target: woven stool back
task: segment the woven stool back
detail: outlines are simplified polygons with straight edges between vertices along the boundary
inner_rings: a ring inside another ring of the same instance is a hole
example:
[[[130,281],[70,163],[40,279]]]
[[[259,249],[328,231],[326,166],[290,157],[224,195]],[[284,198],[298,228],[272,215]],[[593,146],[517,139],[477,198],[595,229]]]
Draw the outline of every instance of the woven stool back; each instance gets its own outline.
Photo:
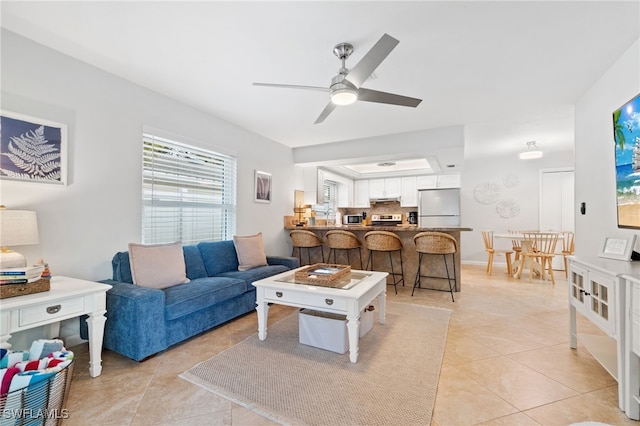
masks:
[[[369,250],[378,251],[396,251],[402,249],[402,243],[399,237],[395,234],[391,232],[385,231],[371,231],[366,233],[364,237],[366,242],[366,245]]]
[[[418,252],[429,254],[452,254],[457,252],[457,242],[451,235],[439,232],[422,232],[415,235],[414,240]]]
[[[347,249],[358,248],[362,246],[360,241],[355,234],[351,233],[353,232],[338,230],[331,230],[326,233],[326,237],[329,248],[336,249]]]
[[[292,244],[293,247],[300,247],[311,248],[324,245],[322,239],[312,232],[304,230],[294,230],[290,232]]]

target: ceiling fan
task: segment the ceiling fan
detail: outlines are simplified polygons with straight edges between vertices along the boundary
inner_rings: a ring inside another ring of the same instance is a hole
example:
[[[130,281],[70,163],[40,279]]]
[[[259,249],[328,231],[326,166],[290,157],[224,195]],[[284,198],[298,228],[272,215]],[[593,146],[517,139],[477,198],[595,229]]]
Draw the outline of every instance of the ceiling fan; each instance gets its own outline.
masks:
[[[340,105],[348,105],[356,101],[361,101],[381,103],[411,107],[417,107],[423,100],[390,93],[367,89],[361,86],[396,46],[399,41],[385,33],[380,39],[351,70],[346,69],[345,62],[353,52],[353,45],[348,43],[340,43],[334,47],[333,52],[343,63],[336,76],[332,78],[330,86],[326,87],[294,85],[263,83],[253,83],[253,85],[260,86],[324,91],[330,93],[330,101],[317,119],[314,124],[322,123],[335,108]]]

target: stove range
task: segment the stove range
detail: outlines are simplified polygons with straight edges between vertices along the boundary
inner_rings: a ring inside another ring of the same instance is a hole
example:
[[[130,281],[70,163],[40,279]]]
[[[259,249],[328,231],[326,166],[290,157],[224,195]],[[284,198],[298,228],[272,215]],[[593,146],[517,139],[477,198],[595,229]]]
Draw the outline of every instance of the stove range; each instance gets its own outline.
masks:
[[[384,226],[394,226],[402,223],[402,214],[375,214],[371,215],[371,225]]]

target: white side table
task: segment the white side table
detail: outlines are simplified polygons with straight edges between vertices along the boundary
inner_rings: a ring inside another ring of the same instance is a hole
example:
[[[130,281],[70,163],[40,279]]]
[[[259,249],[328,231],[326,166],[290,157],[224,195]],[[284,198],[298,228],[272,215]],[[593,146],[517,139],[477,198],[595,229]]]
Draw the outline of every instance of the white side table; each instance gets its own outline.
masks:
[[[9,298],[0,300],[0,348],[11,348],[9,341],[12,333],[50,324],[57,324],[63,320],[88,314],[89,350],[90,359],[89,366],[90,375],[95,378],[101,374],[101,353],[103,341],[106,307],[106,291],[110,289],[110,285],[55,275],[51,280],[50,291]]]

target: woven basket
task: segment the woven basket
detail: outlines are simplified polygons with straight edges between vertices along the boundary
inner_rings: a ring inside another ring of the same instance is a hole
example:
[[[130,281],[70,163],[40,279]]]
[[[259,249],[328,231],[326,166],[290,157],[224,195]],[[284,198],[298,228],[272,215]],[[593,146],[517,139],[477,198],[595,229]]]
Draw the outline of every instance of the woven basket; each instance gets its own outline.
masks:
[[[68,418],[68,411],[64,408],[69,391],[73,374],[74,360],[68,366],[49,378],[33,385],[4,394],[0,396],[0,407],[2,407],[2,423],[21,425],[59,425],[64,418]]]
[[[329,248],[338,249],[347,249],[358,248],[362,246],[360,241],[355,234],[351,233],[353,232],[338,230],[327,231],[326,236]]]
[[[348,265],[330,264],[318,263],[301,269],[295,272],[294,276],[297,283],[313,284],[314,285],[330,287],[334,287],[349,281],[351,277],[351,267]],[[340,270],[332,274],[315,274],[312,272],[320,268],[335,268]]]
[[[293,247],[306,247],[310,248],[324,245],[323,244],[323,240],[311,231],[301,230],[294,230],[290,232],[292,244]]]
[[[366,241],[367,249],[375,251],[396,251],[402,249],[402,242],[398,236],[394,233],[387,231],[371,231],[366,233],[364,237]]]
[[[50,289],[50,279],[46,278],[42,278],[38,280],[30,283],[20,284],[8,284],[0,285],[0,299],[8,298],[42,292],[49,291]]]
[[[421,232],[414,236],[414,241],[418,252],[429,254],[451,254],[457,252],[457,242],[451,235],[439,232]]]

